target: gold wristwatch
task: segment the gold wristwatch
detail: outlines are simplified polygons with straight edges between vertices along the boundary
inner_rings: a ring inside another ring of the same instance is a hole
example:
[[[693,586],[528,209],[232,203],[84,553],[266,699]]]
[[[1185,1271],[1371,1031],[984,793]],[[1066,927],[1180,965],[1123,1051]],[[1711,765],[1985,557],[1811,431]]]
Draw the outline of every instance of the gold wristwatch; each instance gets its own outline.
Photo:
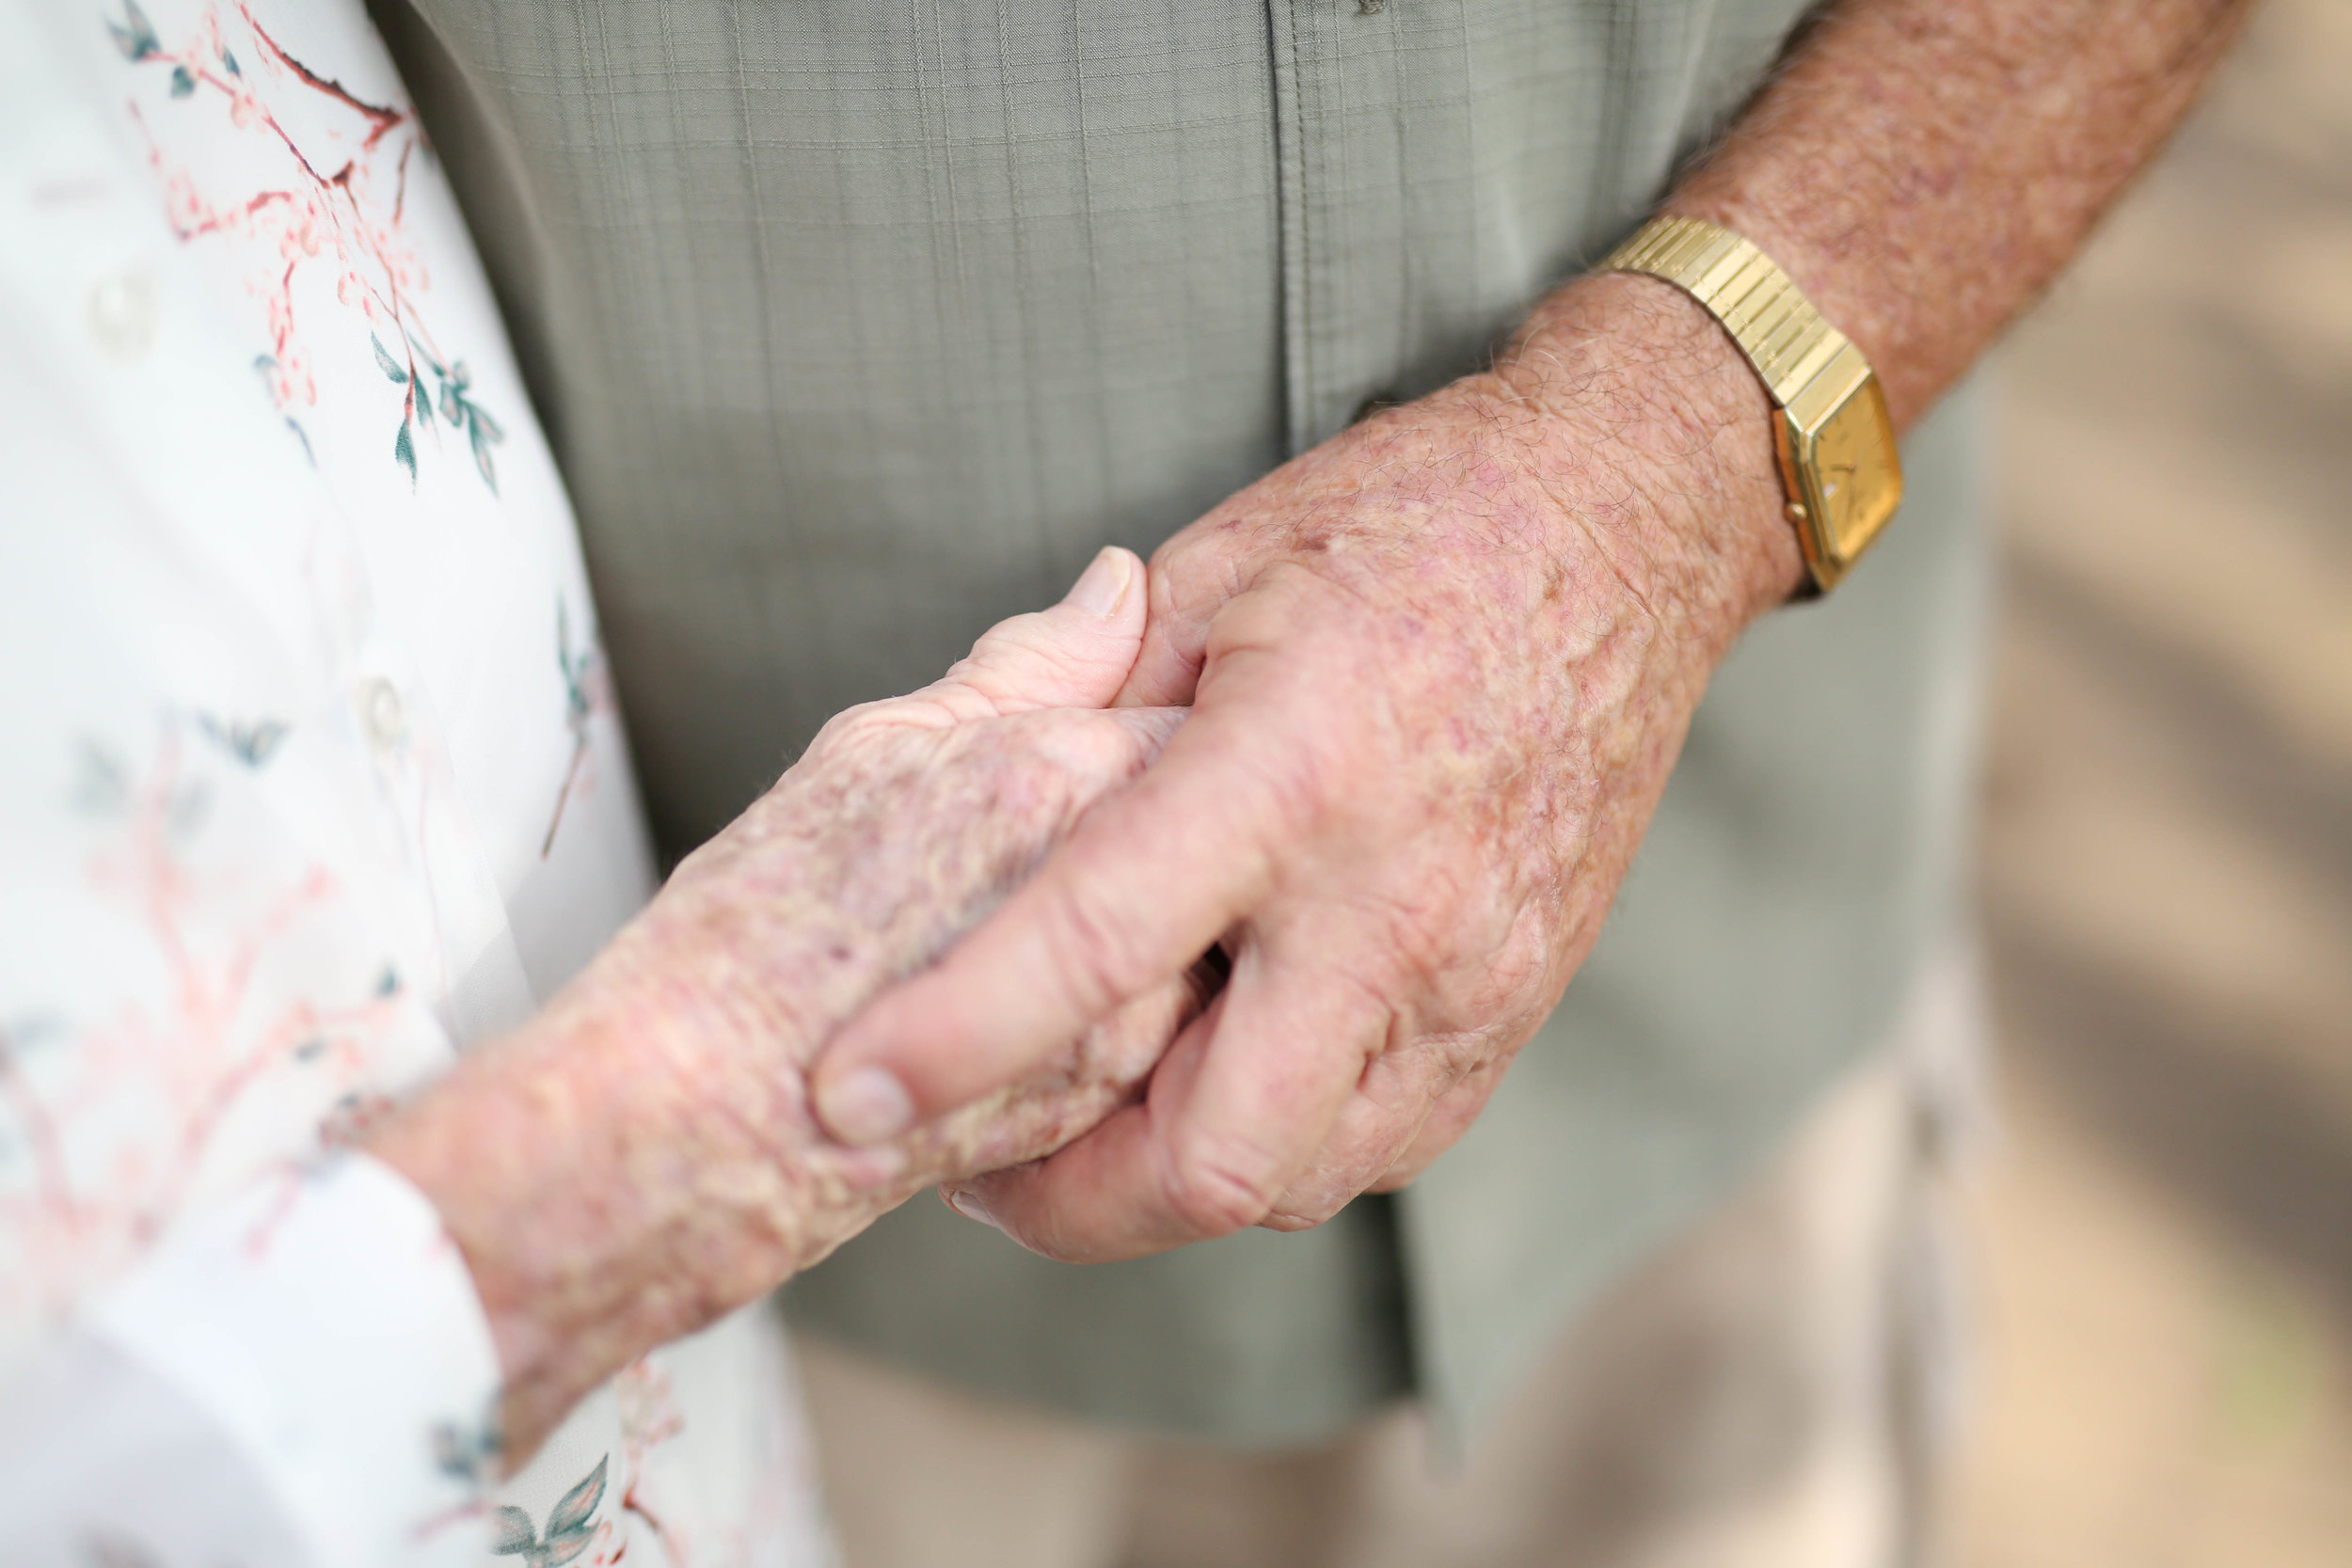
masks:
[[[1644,272],[1685,290],[1720,321],[1756,369],[1781,415],[1774,431],[1790,520],[1795,523],[1815,594],[1833,588],[1891,521],[1900,500],[1902,482],[1895,437],[1876,377],[1862,352],[1825,320],[1776,264],[1751,242],[1719,226],[1689,217],[1654,217],[1607,258],[1599,270]]]

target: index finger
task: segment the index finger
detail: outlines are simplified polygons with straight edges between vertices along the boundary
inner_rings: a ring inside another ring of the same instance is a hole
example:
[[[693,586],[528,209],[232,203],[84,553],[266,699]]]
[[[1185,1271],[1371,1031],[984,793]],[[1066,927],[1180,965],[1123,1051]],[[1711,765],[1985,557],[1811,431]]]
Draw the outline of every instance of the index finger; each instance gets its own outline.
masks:
[[[1273,849],[1288,813],[1278,779],[1254,755],[1293,729],[1262,704],[1220,704],[1197,710],[1143,776],[1097,806],[1028,883],[930,968],[874,1000],[837,1034],[818,1059],[811,1086],[815,1109],[833,1135],[856,1144],[887,1138],[1047,1066],[1092,1025],[1134,998],[1181,974],[1263,898],[1270,882]]]

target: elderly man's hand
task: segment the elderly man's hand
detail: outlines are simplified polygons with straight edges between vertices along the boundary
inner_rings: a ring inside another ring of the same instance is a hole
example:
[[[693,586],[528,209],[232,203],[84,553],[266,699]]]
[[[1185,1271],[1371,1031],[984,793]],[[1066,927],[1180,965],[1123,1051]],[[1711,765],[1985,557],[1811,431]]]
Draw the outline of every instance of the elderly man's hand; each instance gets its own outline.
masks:
[[[1403,1182],[1463,1130],[1587,950],[1646,824],[1708,676],[1742,625],[1799,580],[1758,380],[1711,317],[1665,283],[1618,275],[1580,280],[1547,298],[1499,369],[1367,421],[1285,467],[1168,544],[1156,565],[1153,623],[1128,700],[1196,703],[1195,717],[1145,778],[1101,809],[1029,885],[932,970],[877,1000],[829,1046],[815,1081],[820,1115],[843,1136],[869,1138],[1010,1078],[1213,942],[1232,958],[1231,989],[1156,1069],[1147,1099],[1044,1164],[970,1185],[960,1200],[1037,1248],[1070,1259],[1137,1254],[1249,1223],[1311,1224],[1368,1186]],[[1762,247],[1869,358],[1899,433],[2049,281],[2185,109],[2251,7],[2241,0],[2153,0],[2125,13],[2091,0],[1849,0],[1821,6],[1735,126],[1669,195],[1668,211],[1722,223]]]
[[[1658,799],[1708,674],[1744,622],[1791,591],[1800,562],[1782,507],[1761,388],[1717,326],[1684,297],[1648,279],[1608,276],[1563,292],[1499,370],[1365,420],[1244,491],[1163,546],[1152,565],[1152,620],[1124,702],[1194,704],[1193,716],[1151,770],[1095,812],[1031,880],[935,967],[882,996],[834,1039],[817,1069],[817,1107],[837,1136],[890,1138],[1054,1057],[1089,1026],[1220,945],[1232,964],[1228,988],[1158,1066],[1145,1098],[1051,1160],[966,1184],[950,1200],[1047,1255],[1077,1260],[1137,1255],[1248,1226],[1310,1227],[1363,1191],[1401,1186],[1466,1129],[1588,951]]]

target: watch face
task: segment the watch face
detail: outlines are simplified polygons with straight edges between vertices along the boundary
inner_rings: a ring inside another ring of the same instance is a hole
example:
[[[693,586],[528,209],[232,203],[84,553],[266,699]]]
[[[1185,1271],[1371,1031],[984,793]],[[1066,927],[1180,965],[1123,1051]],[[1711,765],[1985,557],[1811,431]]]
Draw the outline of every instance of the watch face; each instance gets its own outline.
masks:
[[[1891,518],[1900,499],[1901,483],[1894,434],[1875,378],[1864,380],[1818,427],[1806,444],[1810,463],[1804,464],[1808,505],[1818,522],[1820,545],[1840,570],[1856,559]]]

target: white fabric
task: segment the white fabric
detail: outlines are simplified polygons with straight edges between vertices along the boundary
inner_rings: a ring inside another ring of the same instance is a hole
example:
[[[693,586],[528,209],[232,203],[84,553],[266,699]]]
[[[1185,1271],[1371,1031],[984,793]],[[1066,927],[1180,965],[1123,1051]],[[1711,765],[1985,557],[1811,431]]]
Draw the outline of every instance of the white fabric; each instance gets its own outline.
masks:
[[[42,1351],[8,1383],[0,1401],[0,1559],[14,1567],[134,1568],[282,1568],[303,1562],[303,1547],[290,1532],[292,1518],[242,1449],[224,1439],[220,1426],[161,1376],[94,1336],[83,1336]]]
[[[0,1510],[0,1562],[274,1563],[810,1563],[828,1560],[783,1348],[756,1312],[647,1359],[584,1404],[511,1485],[486,1497],[487,1335],[469,1283],[421,1197],[372,1162],[321,1160],[444,1070],[462,1047],[525,1017],[647,896],[651,865],[567,504],[450,195],[358,0],[0,0],[0,1475],[48,1474]],[[68,1459],[95,1496],[169,1526],[66,1513]],[[127,1503],[126,1477],[171,1476]]]
[[[262,1503],[278,1518],[283,1536],[273,1562],[465,1565],[481,1558],[478,1496],[467,1461],[480,1450],[498,1389],[498,1366],[463,1262],[428,1201],[395,1172],[361,1155],[271,1179],[183,1229],[93,1310],[95,1334],[123,1357],[120,1369],[87,1368],[81,1376],[138,1390],[138,1405],[112,1413],[115,1427],[152,1432],[172,1395],[207,1418],[214,1444],[232,1448],[273,1496],[241,1499],[238,1518],[224,1520],[199,1497],[152,1494],[153,1477],[86,1453],[58,1465],[39,1432],[24,1432],[0,1483],[0,1520],[62,1523],[70,1528],[44,1547],[65,1560],[95,1524],[119,1553],[128,1545],[154,1561],[215,1562],[231,1543],[187,1540],[186,1528],[245,1530]],[[421,1449],[449,1461],[430,1467],[413,1462]],[[248,1544],[236,1559],[257,1568]]]

